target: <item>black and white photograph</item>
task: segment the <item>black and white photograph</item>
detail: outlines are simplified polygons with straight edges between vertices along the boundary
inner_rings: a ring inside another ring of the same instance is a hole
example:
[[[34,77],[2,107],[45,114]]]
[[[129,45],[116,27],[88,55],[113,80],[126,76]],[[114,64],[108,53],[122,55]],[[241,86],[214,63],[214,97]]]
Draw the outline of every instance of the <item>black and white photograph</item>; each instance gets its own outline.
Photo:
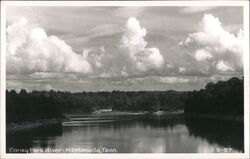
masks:
[[[43,158],[51,154],[58,155],[59,158],[70,154],[72,158],[76,156],[81,156],[94,154],[97,158],[103,155],[132,155],[154,155],[158,158],[170,155],[197,155],[205,158],[215,154],[225,158],[235,154],[235,158],[247,159],[249,154],[249,15],[249,2],[229,3],[200,3],[189,1],[190,5],[179,2],[172,3],[152,1],[145,3],[141,2],[79,2],[75,3],[67,1],[54,3],[47,2],[1,2],[1,136],[1,155],[7,158],[13,155],[23,157],[38,154]]]

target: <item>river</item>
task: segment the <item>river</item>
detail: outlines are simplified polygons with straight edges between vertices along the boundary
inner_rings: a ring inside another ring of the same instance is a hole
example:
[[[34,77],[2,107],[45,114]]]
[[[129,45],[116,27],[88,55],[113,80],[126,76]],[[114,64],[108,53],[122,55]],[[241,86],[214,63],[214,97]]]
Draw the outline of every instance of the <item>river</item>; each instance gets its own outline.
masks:
[[[227,121],[215,119],[192,118],[181,115],[149,115],[131,114],[115,115],[111,113],[103,113],[99,114],[79,115],[73,115],[69,116],[70,120],[61,124],[41,127],[34,129],[6,133],[6,141],[7,145],[6,149],[7,153],[27,153],[46,152],[50,153],[54,152],[65,153],[113,153],[218,153],[222,153],[233,152],[240,153],[244,152],[244,138],[243,123],[239,122]]]

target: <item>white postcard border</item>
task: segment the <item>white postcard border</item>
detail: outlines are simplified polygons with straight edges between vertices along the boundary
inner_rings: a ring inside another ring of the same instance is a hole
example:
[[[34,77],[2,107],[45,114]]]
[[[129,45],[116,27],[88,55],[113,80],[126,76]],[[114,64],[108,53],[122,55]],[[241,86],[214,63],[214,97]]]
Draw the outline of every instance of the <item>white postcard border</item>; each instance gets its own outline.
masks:
[[[1,123],[1,142],[0,151],[1,155],[0,158],[25,159],[35,158],[39,159],[50,158],[75,158],[98,159],[115,159],[119,158],[123,159],[127,158],[136,159],[150,159],[154,158],[179,159],[187,158],[194,159],[210,159],[214,158],[227,159],[249,159],[249,92],[250,88],[249,87],[249,38],[249,1],[1,1],[1,53],[0,57],[1,63],[1,75],[0,91],[1,117],[0,119]],[[244,22],[243,20],[244,30],[244,149],[245,153],[219,153],[221,154],[213,153],[130,153],[108,154],[40,154],[6,154],[6,132],[5,103],[6,81],[6,6],[101,6],[105,7],[114,6],[164,6],[168,7],[173,6],[241,6],[245,9],[243,9]]]

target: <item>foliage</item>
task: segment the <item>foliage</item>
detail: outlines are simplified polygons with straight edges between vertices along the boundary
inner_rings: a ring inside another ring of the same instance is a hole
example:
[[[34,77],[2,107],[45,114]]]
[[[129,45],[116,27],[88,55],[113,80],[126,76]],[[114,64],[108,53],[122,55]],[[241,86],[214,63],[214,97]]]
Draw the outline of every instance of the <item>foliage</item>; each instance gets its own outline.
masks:
[[[243,79],[239,79],[234,77],[226,81],[220,81],[216,83],[208,83],[205,88],[198,91],[187,92],[165,91],[141,91],[135,92],[115,91],[109,92],[105,91],[99,92],[78,92],[74,93],[50,90],[52,91],[36,91],[28,92],[23,88],[18,94],[15,90],[6,91],[6,108],[7,122],[30,121],[34,120],[61,117],[63,113],[70,113],[74,112],[83,113],[87,113],[102,109],[112,108],[115,111],[133,111],[131,112],[147,111],[152,112],[160,110],[165,111],[172,111],[181,109],[185,109],[185,113],[214,114],[224,114],[243,115]]]
[[[189,92],[187,100],[185,106],[185,113],[211,114],[222,114],[239,115],[243,115],[244,109],[244,97],[243,93],[244,89],[243,84],[243,79],[239,79],[235,77],[234,77],[226,81],[219,81],[216,83],[208,83],[205,88],[198,91]]]
[[[92,112],[100,109],[104,109],[111,108],[115,111],[134,111],[132,112],[146,111],[153,112],[158,110],[171,111],[181,109],[183,109],[187,94],[187,92],[165,91],[162,92],[158,91],[145,91],[133,92],[115,91],[109,92],[105,91],[101,92],[80,92],[74,93],[68,92],[56,91],[52,90],[48,92],[44,91],[36,91],[28,92],[23,89],[18,94],[13,90],[6,92],[7,114],[7,122],[25,121],[30,120],[46,118],[60,117],[64,113],[73,113],[71,112],[85,113]]]

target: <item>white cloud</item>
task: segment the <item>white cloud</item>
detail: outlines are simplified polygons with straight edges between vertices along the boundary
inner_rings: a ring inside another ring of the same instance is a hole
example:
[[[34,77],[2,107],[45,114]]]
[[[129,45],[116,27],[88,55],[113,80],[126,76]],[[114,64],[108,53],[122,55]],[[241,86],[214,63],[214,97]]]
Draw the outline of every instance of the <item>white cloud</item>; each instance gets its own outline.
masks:
[[[94,70],[93,74],[88,77],[95,78],[115,78],[138,77],[143,76],[148,73],[152,75],[160,74],[158,73],[164,69],[165,60],[158,49],[153,47],[147,47],[147,41],[144,39],[148,31],[145,28],[141,27],[139,21],[133,17],[128,19],[124,27],[123,33],[121,38],[118,42],[118,48],[116,43],[112,44],[112,48],[107,47],[107,49],[103,46],[99,48],[91,48],[83,50],[83,56],[87,58],[85,58],[91,65]]]
[[[207,52],[209,51],[202,49],[198,49],[200,50],[196,50],[195,55],[196,60],[199,61],[208,60],[212,58],[212,54],[211,56],[210,52]]]
[[[53,88],[50,84],[46,84],[41,86],[41,90],[48,91],[53,90]]]
[[[147,47],[147,43],[144,39],[147,33],[146,29],[141,27],[139,21],[135,18],[129,18],[125,26],[122,38],[119,42],[120,47],[116,48],[117,44],[112,44],[114,48],[119,49],[114,52],[114,50],[106,50],[105,46],[84,48],[82,54],[75,53],[69,45],[63,40],[53,35],[49,36],[43,28],[33,28],[24,17],[17,22],[7,27],[7,74],[28,74],[43,73],[56,75],[56,73],[73,73],[82,74],[89,77],[97,77],[106,78],[119,77],[142,76],[146,73],[155,74],[159,72],[156,72],[163,69],[165,61],[158,48],[151,47]]]
[[[200,25],[201,32],[194,33],[190,34],[190,38],[192,39],[199,44],[208,46],[213,47],[219,51],[230,51],[235,52],[242,53],[243,49],[243,43],[242,45],[243,39],[242,34],[242,30],[240,30],[237,36],[228,32],[223,28],[219,19],[211,14],[205,14]]]
[[[216,68],[219,70],[224,72],[225,71],[233,71],[234,69],[229,66],[228,65],[223,62],[225,61],[220,61],[216,64]]]
[[[178,45],[181,46],[187,46],[191,43],[194,42],[192,41],[194,40],[189,37],[188,37],[183,41],[179,41]]]
[[[193,57],[199,62],[206,60],[210,62],[206,63],[212,68],[216,67],[218,71],[237,71],[242,72],[243,64],[243,31],[240,29],[237,35],[232,34],[224,29],[221,22],[220,22],[219,18],[215,17],[211,14],[205,14],[202,19],[202,20],[199,24],[199,31],[194,33],[189,34],[189,35],[182,43],[178,43],[186,46],[191,48],[191,49],[195,48]]]
[[[178,70],[180,73],[185,73],[186,72],[186,68],[184,67],[179,67]]]
[[[8,36],[7,37],[7,45],[8,51],[11,55],[15,54],[17,48],[22,46],[25,41],[26,41],[26,37],[28,33],[28,28],[23,26],[26,26],[27,22],[28,21],[24,18],[21,18],[18,22],[15,23],[10,26],[8,26],[7,31]]]
[[[160,77],[160,82],[165,83],[171,84],[178,83],[188,83],[191,81],[189,79],[176,77]]]
[[[43,28],[30,28],[28,23],[26,19],[22,18],[21,20],[7,27],[7,73],[23,73],[46,72],[75,72],[85,74],[92,72],[92,67],[83,55],[77,54],[73,51],[71,47],[64,41],[55,36],[48,36]]]
[[[164,59],[159,50],[160,49],[154,48],[149,48],[147,47],[147,43],[144,39],[147,33],[146,29],[141,27],[139,21],[134,17],[130,17],[132,18],[129,18],[125,27],[123,35],[121,41],[121,47],[126,50],[125,52],[127,53],[130,60],[135,64],[135,68],[133,69],[136,69],[141,72],[145,72],[151,70],[156,70],[161,69],[164,65]]]
[[[103,45],[102,47],[96,48],[87,49],[83,49],[83,53],[82,54],[85,59],[90,63],[94,70],[98,69],[102,69],[100,68],[104,67],[104,63],[103,63],[105,59],[106,58],[107,58],[105,53],[106,51]]]

